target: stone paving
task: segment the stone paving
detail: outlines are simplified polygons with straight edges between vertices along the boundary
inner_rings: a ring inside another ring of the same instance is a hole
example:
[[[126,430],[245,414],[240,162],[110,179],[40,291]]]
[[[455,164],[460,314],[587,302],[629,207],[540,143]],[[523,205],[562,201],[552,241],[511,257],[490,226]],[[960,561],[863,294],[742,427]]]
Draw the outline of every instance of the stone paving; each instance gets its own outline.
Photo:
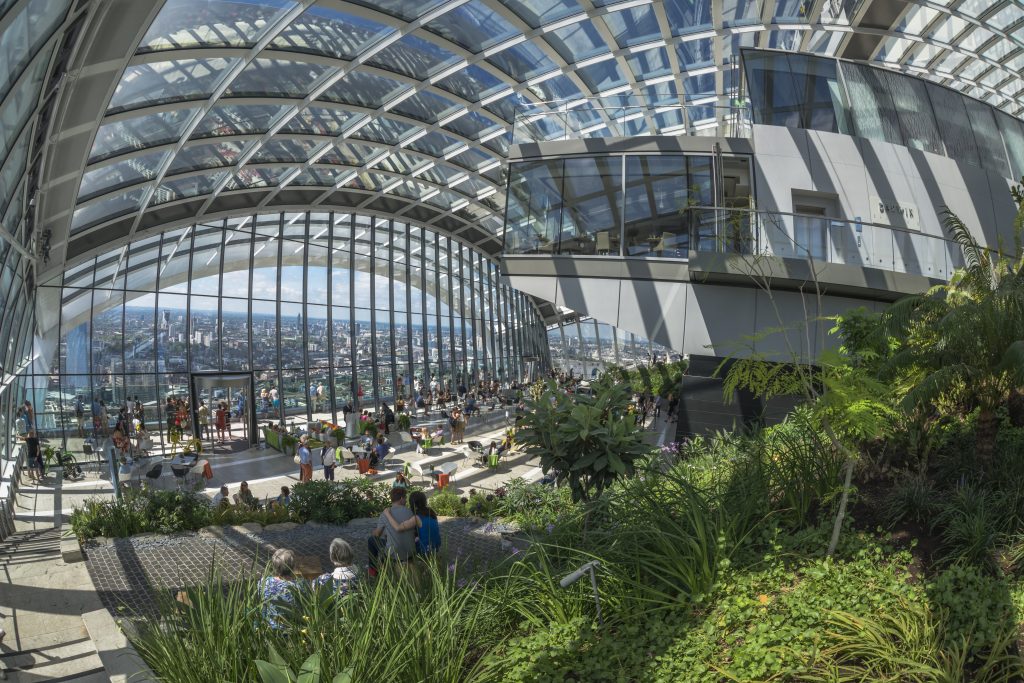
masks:
[[[110,539],[88,542],[85,547],[87,565],[102,604],[116,616],[149,618],[157,613],[158,594],[173,596],[183,588],[204,583],[212,576],[231,581],[263,573],[274,550],[280,547],[291,548],[297,556],[317,556],[324,571],[329,568],[328,547],[333,538],[340,537],[349,542],[356,552],[356,565],[364,570],[367,564],[367,540],[375,523],[375,519],[359,519],[342,526],[284,523],[263,528],[256,524],[228,527],[209,527],[198,532],[162,536],[149,534],[123,539]],[[440,523],[446,561],[458,560],[464,563],[492,563],[511,554],[513,547],[492,524],[469,518],[443,518]]]

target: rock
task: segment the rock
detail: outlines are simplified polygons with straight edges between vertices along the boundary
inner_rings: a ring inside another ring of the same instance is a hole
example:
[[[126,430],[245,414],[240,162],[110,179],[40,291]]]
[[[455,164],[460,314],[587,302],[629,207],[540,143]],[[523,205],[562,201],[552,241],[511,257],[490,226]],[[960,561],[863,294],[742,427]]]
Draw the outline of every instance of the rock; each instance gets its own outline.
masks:
[[[222,527],[218,526],[206,526],[208,527],[201,528],[198,533],[201,538],[213,538],[218,539],[223,537],[224,533]]]
[[[282,522],[284,523],[279,523],[267,525],[263,530],[266,532],[281,532],[293,530],[300,526],[294,522]]]
[[[239,526],[243,529],[250,533],[258,533],[263,530],[263,525],[259,523],[253,522],[245,523]]]
[[[62,538],[60,544],[61,557],[65,564],[79,562],[84,561],[84,555],[81,546],[76,537],[72,536],[67,538]]]

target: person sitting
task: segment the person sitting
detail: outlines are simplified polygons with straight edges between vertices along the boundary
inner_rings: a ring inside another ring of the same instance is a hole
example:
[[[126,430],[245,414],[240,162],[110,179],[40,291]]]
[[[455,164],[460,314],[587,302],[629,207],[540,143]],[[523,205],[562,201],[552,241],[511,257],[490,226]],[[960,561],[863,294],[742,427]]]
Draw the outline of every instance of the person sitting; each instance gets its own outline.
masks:
[[[288,486],[282,486],[280,494],[275,498],[274,502],[277,506],[286,507],[290,504],[291,501],[290,490]]]
[[[408,489],[408,482],[404,474],[400,472],[396,476],[395,480],[392,485],[392,488]]]
[[[270,628],[281,631],[285,626],[281,616],[282,609],[294,604],[295,598],[294,592],[295,582],[294,570],[295,558],[293,551],[283,548],[279,548],[273,554],[271,563],[273,575],[262,578],[259,583],[259,596],[263,604],[261,612],[264,619]]]
[[[334,538],[329,547],[329,556],[334,568],[332,572],[324,573],[314,581],[314,586],[331,586],[340,596],[348,593],[355,587],[358,577],[354,569],[354,552],[350,544],[339,538]]]
[[[433,556],[440,550],[441,542],[439,525],[436,512],[428,506],[426,495],[420,490],[409,495],[410,508],[414,516],[406,521],[399,523],[392,514],[390,509],[383,512],[389,524],[395,531],[402,532],[416,529],[416,554],[427,557]]]
[[[368,542],[370,566],[369,572],[371,576],[376,576],[381,565],[382,555],[386,554],[388,558],[399,563],[408,563],[415,553],[415,533],[411,530],[399,531],[394,528],[382,512]],[[412,518],[413,514],[406,505],[407,490],[395,487],[391,492],[390,497],[392,504],[388,510],[396,523],[401,524]]]
[[[240,490],[238,494],[235,494],[234,498],[236,505],[244,506],[252,510],[257,510],[260,506],[258,501],[250,490],[247,482],[243,481],[240,485]]]
[[[220,488],[218,493],[213,497],[212,502],[213,507],[218,508],[226,508],[231,506],[231,499],[229,495],[229,490],[226,485],[222,485]]]
[[[465,413],[467,416],[475,414],[479,412],[477,405],[476,399],[474,395],[470,395],[466,401],[465,409]]]
[[[375,469],[379,466],[383,466],[390,451],[390,446],[385,437],[382,435],[378,437],[377,442],[373,449],[371,457],[371,468]]]

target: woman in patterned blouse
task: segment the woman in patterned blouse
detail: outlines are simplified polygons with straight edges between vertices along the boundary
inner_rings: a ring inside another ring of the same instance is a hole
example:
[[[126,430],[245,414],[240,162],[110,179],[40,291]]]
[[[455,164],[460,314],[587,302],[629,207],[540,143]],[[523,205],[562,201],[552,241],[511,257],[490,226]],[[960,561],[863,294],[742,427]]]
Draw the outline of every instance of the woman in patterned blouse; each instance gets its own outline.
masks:
[[[322,574],[314,582],[316,586],[331,586],[340,595],[346,594],[353,589],[357,580],[357,575],[354,569],[354,552],[350,544],[341,538],[336,538],[330,544],[329,555],[335,569],[331,572]]]
[[[259,583],[259,592],[263,603],[262,614],[267,624],[273,629],[283,629],[286,625],[280,622],[282,607],[293,605],[295,600],[294,590],[296,586],[294,573],[295,555],[290,549],[278,548],[272,558],[273,576],[264,577]]]

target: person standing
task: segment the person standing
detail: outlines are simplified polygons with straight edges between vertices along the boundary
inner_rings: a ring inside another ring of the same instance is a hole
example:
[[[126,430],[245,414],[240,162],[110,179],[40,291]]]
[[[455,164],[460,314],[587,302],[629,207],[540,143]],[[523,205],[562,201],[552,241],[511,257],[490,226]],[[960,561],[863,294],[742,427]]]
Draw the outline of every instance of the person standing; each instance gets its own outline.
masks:
[[[30,430],[23,438],[26,444],[26,453],[28,466],[30,477],[33,482],[37,482],[41,481],[45,475],[45,467],[41,453],[40,446],[40,442],[34,430]]]
[[[103,436],[109,436],[109,414],[105,402],[101,399],[99,403],[100,407],[100,424]]]
[[[334,472],[337,465],[337,461],[334,447],[330,446],[325,443],[325,444],[321,453],[321,461],[323,468],[325,480],[334,481]]]
[[[31,402],[25,399],[24,404],[27,430],[30,432],[36,430],[35,416],[34,409]]]
[[[84,404],[81,395],[77,395],[75,400],[74,411],[80,439],[85,437],[84,414]]]
[[[209,408],[204,401],[201,400],[197,411],[198,431],[199,431],[198,435],[200,439],[204,439],[208,438],[210,413]]]
[[[308,446],[308,435],[303,435],[300,439],[297,451],[299,459],[299,482],[306,482],[312,480],[312,457],[311,452]]]
[[[215,422],[218,439],[222,442],[225,440],[225,431],[227,423],[227,417],[225,405],[222,401],[218,406],[215,415]]]

